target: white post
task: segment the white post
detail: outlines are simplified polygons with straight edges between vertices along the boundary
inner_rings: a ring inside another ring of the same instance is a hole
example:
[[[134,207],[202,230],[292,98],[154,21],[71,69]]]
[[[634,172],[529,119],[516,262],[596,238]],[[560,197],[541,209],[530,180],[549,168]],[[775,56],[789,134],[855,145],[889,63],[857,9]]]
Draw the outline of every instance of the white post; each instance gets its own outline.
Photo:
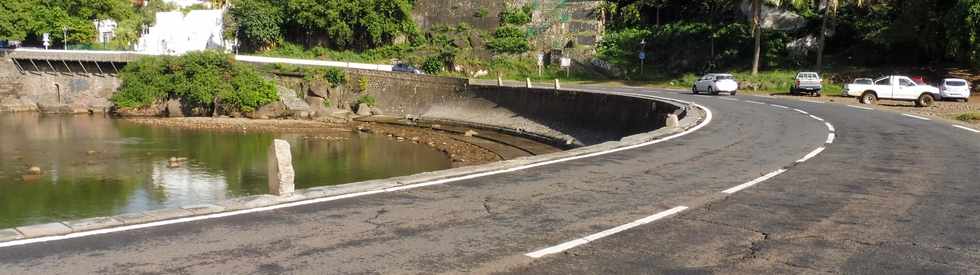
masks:
[[[526,78],[526,88],[533,88],[531,82],[530,78]]]
[[[665,126],[665,127],[670,128],[675,128],[679,126],[679,122],[678,117],[676,114],[668,114],[666,119]]]
[[[502,77],[498,72],[497,79],[497,85],[499,86],[503,86],[503,82]]]
[[[554,81],[554,86],[555,90],[559,90],[561,89],[559,81],[560,80],[556,78]]]
[[[276,139],[270,147],[269,152],[268,174],[269,190],[270,194],[281,196],[289,195],[293,193],[295,189],[294,181],[295,175],[291,161],[291,156],[290,145],[287,141]]]

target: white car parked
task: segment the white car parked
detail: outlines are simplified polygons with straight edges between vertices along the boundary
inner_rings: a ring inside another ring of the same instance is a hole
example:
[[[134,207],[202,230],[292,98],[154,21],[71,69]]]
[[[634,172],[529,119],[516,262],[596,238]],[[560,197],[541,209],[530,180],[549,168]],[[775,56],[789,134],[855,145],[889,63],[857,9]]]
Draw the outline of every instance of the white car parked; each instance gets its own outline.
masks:
[[[939,89],[930,85],[918,84],[910,78],[905,76],[888,76],[875,80],[873,84],[849,84],[845,86],[844,93],[850,96],[858,97],[859,101],[864,104],[876,104],[879,99],[886,99],[915,101],[916,106],[923,107],[931,106],[937,98],[940,98]]]
[[[968,102],[971,95],[970,85],[966,80],[962,79],[949,78],[943,80],[940,85],[939,89],[941,98],[946,99],[963,100],[964,102]]]
[[[692,93],[697,94],[704,92],[710,94],[717,95],[723,92],[732,95],[736,95],[739,85],[732,74],[707,74],[696,81],[692,88]]]

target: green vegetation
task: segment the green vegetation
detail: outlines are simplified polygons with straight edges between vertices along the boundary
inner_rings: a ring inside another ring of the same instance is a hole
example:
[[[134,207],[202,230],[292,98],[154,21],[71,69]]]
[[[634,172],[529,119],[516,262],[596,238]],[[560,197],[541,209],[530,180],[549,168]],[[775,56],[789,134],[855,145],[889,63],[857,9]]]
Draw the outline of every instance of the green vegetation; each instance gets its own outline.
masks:
[[[13,1],[0,1],[0,40],[16,40],[31,44],[40,44],[44,33],[50,33],[54,45],[66,42],[80,45],[73,48],[88,49],[127,49],[131,43],[135,42],[143,25],[152,24],[156,12],[174,10],[176,6],[164,4],[160,1],[150,1],[146,7],[136,7],[128,0],[17,0]],[[102,20],[111,19],[118,23],[114,39],[106,45],[92,45],[98,35],[92,20]],[[67,38],[63,33],[67,27]]]
[[[491,40],[487,42],[487,48],[496,53],[500,54],[504,53],[509,54],[520,54],[529,51],[531,46],[528,42],[527,32],[515,26],[502,26],[495,31]]]
[[[376,98],[370,95],[361,95],[363,96],[358,97],[357,102],[356,100],[355,106],[359,106],[361,104],[365,104],[370,107],[374,107],[376,103]]]
[[[172,98],[179,98],[184,105],[194,108],[202,108],[213,111],[234,112],[252,112],[261,106],[275,101],[278,97],[275,85],[272,81],[266,80],[252,67],[248,65],[235,63],[230,55],[211,51],[189,53],[180,57],[157,56],[143,57],[127,65],[119,75],[123,82],[119,90],[111,99],[119,108],[144,108]]]
[[[980,112],[967,112],[969,113],[964,113],[956,116],[955,119],[962,121],[969,122],[976,122],[980,121]]]
[[[831,1],[832,9],[818,10],[817,1],[760,1],[769,5],[776,4],[800,15],[803,21],[802,28],[786,31],[762,30],[761,67],[770,69],[815,67],[822,52],[830,69],[836,66],[862,66],[895,65],[902,66],[951,65],[979,66],[980,57],[980,1],[971,0],[875,1],[837,1]],[[670,0],[656,1],[634,0],[608,0],[604,8],[608,12],[610,20],[608,32],[599,52],[600,57],[634,74],[639,61],[636,55],[640,50],[640,40],[647,40],[648,65],[656,73],[667,74],[748,68],[753,58],[753,22],[739,10],[739,1],[709,0]],[[825,46],[801,50],[788,47],[789,43],[808,36],[819,44],[821,27],[828,29]],[[824,18],[830,22],[823,27]],[[891,58],[899,55],[906,58]]]
[[[500,22],[501,26],[510,25],[515,25],[519,26],[528,24],[532,22],[532,17],[533,7],[529,5],[518,7],[509,7],[503,10],[500,14]]]
[[[354,49],[363,50],[391,44],[399,37],[410,37],[416,35],[416,28],[411,16],[412,0],[233,0],[230,12],[232,25],[236,27],[246,47],[251,49],[264,50],[274,48],[283,41],[300,42],[307,47],[319,46],[336,49]]]

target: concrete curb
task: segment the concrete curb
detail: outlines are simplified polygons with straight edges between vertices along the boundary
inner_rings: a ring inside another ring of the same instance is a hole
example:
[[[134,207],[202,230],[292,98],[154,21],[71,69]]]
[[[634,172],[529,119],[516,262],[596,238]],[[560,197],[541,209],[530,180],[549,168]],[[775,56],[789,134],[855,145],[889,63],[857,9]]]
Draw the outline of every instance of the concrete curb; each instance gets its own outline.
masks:
[[[463,167],[392,178],[297,190],[291,195],[279,197],[271,195],[255,195],[230,199],[212,204],[203,204],[123,214],[107,217],[100,217],[36,225],[23,226],[11,229],[0,229],[0,246],[4,242],[85,232],[115,227],[150,223],[204,215],[259,208],[303,201],[367,192],[379,192],[409,185],[470,176],[482,173],[501,171],[538,163],[602,152],[640,144],[685,131],[699,125],[705,118],[704,112],[691,103],[654,96],[645,96],[633,94],[616,94],[620,95],[646,99],[652,101],[668,101],[684,110],[685,114],[679,121],[679,127],[663,128],[650,132],[627,136],[618,141],[613,141],[549,154],[525,157],[482,165],[469,167]],[[615,94],[607,92],[581,89],[563,89],[563,91]]]

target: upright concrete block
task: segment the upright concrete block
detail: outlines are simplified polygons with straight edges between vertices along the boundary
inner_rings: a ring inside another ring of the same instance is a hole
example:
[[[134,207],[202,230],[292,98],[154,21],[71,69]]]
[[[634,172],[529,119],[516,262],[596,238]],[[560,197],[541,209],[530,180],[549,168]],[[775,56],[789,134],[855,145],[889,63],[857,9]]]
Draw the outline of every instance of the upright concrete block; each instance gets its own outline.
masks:
[[[268,167],[269,185],[270,194],[281,196],[288,195],[294,192],[295,187],[294,182],[295,175],[291,160],[290,144],[287,141],[276,139],[271,146],[269,152],[269,163]]]
[[[499,74],[498,73],[497,80],[497,86],[503,86],[503,80],[501,75]]]
[[[526,88],[533,88],[530,78],[526,78]]]
[[[554,86],[555,90],[560,90],[561,88],[560,84],[559,79],[556,78],[554,81]]]
[[[665,127],[670,128],[674,128],[679,127],[679,120],[677,115],[675,114],[668,114],[666,119],[665,126]]]

